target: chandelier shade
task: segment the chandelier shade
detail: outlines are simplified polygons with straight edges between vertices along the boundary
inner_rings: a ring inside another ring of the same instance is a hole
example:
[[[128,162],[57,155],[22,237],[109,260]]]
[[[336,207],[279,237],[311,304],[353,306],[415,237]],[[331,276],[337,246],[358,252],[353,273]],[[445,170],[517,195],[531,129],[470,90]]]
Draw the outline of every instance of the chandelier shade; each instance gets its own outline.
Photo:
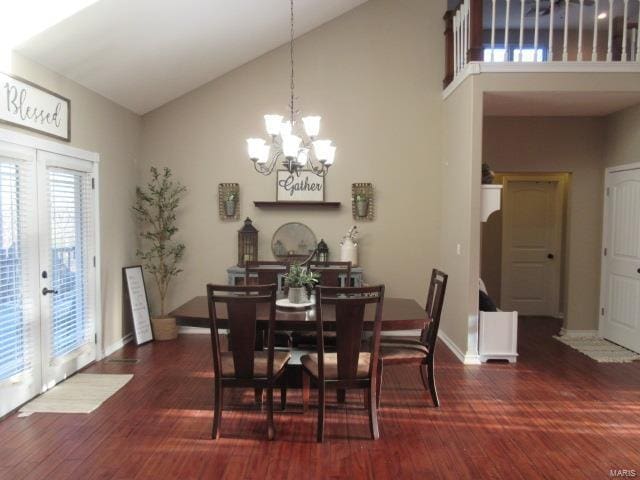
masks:
[[[253,163],[255,170],[264,175],[271,174],[279,162],[291,174],[298,174],[303,170],[308,170],[319,176],[325,176],[328,172],[329,167],[334,163],[336,148],[330,140],[316,140],[320,132],[321,116],[313,115],[302,117],[300,111],[296,109],[295,101],[294,52],[294,0],[290,0],[290,88],[289,117],[286,121],[284,115],[274,114],[264,115],[265,129],[270,139],[254,138],[247,139],[248,156]]]

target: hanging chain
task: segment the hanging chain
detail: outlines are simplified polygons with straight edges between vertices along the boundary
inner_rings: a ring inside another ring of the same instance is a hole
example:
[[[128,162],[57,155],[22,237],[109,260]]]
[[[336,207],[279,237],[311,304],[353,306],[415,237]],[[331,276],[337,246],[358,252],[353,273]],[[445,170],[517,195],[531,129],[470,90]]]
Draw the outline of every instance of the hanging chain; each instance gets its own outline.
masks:
[[[294,72],[294,0],[290,0],[290,64],[291,68],[290,77],[290,117],[291,123],[293,126],[294,116],[294,93],[295,89]]]

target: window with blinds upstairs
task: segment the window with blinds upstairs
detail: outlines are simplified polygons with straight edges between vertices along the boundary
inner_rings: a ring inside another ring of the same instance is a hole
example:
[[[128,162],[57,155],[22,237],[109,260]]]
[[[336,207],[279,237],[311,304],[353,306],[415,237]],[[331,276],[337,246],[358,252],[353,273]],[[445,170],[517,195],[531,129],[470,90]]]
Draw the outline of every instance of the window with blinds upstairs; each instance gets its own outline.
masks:
[[[49,167],[48,172],[48,185],[51,243],[49,263],[51,271],[51,288],[56,292],[51,296],[52,308],[50,360],[64,356],[93,341],[95,327],[92,304],[95,300],[88,283],[93,277],[88,270],[92,268],[93,256],[93,192],[91,184],[91,176],[87,173]]]
[[[9,379],[21,373],[31,370],[33,353],[31,350],[32,336],[31,326],[35,313],[35,301],[29,293],[33,291],[31,284],[39,281],[30,274],[29,267],[37,250],[30,244],[35,240],[28,234],[28,223],[32,221],[32,216],[35,210],[35,197],[33,177],[35,173],[35,166],[33,162],[13,159],[0,156],[0,381]]]

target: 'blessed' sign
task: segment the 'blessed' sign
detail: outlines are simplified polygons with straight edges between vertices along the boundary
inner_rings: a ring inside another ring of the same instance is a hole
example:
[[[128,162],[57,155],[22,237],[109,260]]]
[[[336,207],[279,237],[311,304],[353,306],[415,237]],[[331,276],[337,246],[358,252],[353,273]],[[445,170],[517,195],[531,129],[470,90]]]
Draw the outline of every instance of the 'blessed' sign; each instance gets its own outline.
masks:
[[[294,173],[292,174],[285,170],[279,170],[277,173],[277,191],[276,200],[280,202],[293,201],[324,201],[324,177],[320,177],[309,171],[301,171],[298,175]]]
[[[70,140],[70,127],[69,123],[70,111],[70,101],[65,98],[22,79],[17,78],[0,72],[0,121],[15,125],[68,141]]]

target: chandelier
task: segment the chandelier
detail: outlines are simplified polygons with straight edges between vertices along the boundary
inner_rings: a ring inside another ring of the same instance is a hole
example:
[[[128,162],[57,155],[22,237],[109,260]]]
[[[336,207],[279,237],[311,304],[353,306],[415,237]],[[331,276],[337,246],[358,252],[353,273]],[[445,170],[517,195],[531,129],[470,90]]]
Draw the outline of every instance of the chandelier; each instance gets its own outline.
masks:
[[[319,176],[325,176],[334,161],[336,149],[331,140],[325,139],[318,139],[321,116],[308,116],[301,118],[301,113],[295,107],[294,46],[294,11],[293,0],[290,0],[290,86],[289,119],[284,121],[284,115],[270,114],[264,116],[266,132],[269,136],[269,143],[262,138],[247,138],[248,153],[256,171],[264,175],[268,175],[272,173],[275,167],[279,163],[291,174],[299,175],[302,170],[308,170]]]

